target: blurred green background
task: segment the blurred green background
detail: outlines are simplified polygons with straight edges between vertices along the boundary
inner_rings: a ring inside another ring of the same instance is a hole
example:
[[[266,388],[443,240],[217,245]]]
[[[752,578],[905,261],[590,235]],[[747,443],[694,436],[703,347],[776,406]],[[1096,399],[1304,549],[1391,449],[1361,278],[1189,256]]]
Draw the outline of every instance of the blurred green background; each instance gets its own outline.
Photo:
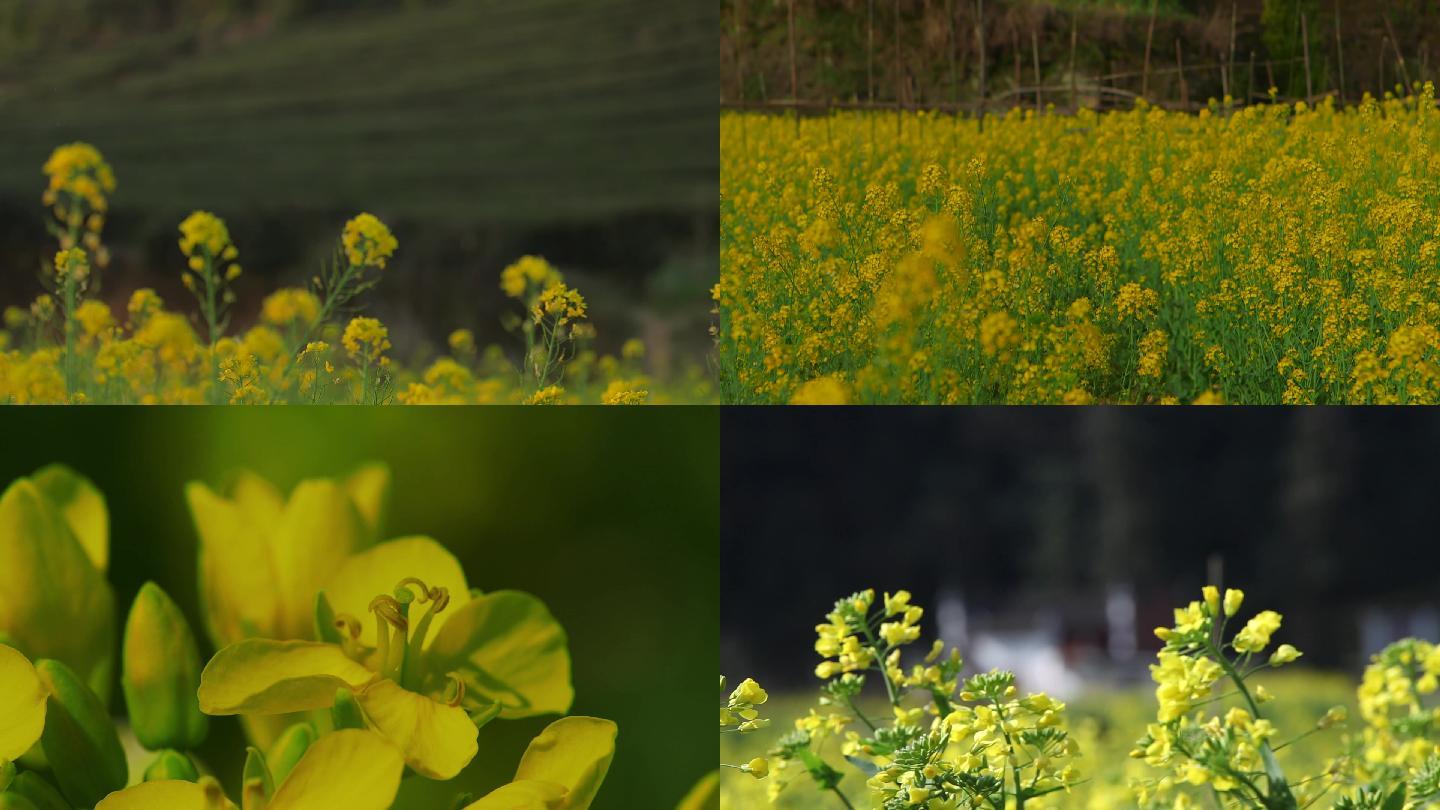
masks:
[[[246,271],[237,286],[236,327],[249,326],[264,294],[282,284],[303,285],[331,254],[345,219],[363,209],[390,223],[402,246],[369,305],[390,327],[401,360],[440,343],[452,328],[471,327],[484,342],[512,340],[497,324],[510,305],[497,288],[500,269],[525,253],[544,254],[589,298],[599,347],[612,351],[630,336],[646,338],[657,373],[701,356],[708,346],[709,290],[718,276],[718,138],[714,108],[720,78],[713,45],[719,7],[709,0],[230,0],[0,0],[0,266],[0,304],[24,304],[40,291],[36,277],[41,258],[56,251],[41,225],[42,164],[54,146],[76,140],[92,141],[111,163],[119,181],[105,238],[116,256],[101,295],[119,306],[135,287],[152,286],[173,306],[192,303],[179,282],[183,261],[175,246],[177,223],[193,209],[210,209],[228,221]]]
[[[91,478],[106,495],[111,515],[111,581],[126,610],[143,581],[153,579],[175,597],[197,629],[196,538],[182,495],[183,483],[199,478],[218,485],[234,468],[252,468],[287,489],[303,478],[340,475],[368,459],[389,463],[393,477],[384,537],[425,533],[456,552],[473,587],[523,589],[542,597],[569,633],[577,696],[573,712],[614,719],[620,727],[616,758],[594,808],[671,808],[697,779],[714,768],[715,744],[710,728],[719,626],[719,422],[715,409],[383,409],[274,407],[263,409],[9,409],[1,421],[0,477],[6,483],[51,462],[64,462]],[[445,784],[409,779],[396,808],[443,808],[459,790],[482,792],[508,781],[528,740],[554,718],[493,722],[480,731],[481,754],[457,780]],[[233,790],[243,761],[243,743],[233,717],[216,721],[203,755]]]

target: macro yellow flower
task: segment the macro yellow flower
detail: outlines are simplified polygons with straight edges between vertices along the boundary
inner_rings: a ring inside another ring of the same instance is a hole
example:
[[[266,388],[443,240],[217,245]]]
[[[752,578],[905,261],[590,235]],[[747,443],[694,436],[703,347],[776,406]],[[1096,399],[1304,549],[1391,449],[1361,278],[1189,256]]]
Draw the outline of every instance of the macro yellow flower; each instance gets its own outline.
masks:
[[[612,721],[592,717],[574,716],[555,721],[531,742],[522,758],[512,782],[499,788],[477,801],[466,806],[465,810],[587,810],[604,780],[613,757],[617,727]]]
[[[573,698],[566,635],[539,599],[514,590],[472,596],[458,561],[443,546],[425,537],[391,540],[350,557],[325,585],[316,604],[316,626],[326,641],[245,640],[221,649],[202,672],[199,696],[202,711],[215,715],[276,715],[326,708],[335,703],[337,689],[352,693],[370,726],[400,747],[412,769],[431,778],[449,779],[475,756],[477,726],[497,717],[516,718],[567,712]]]
[[[18,758],[29,750],[40,738],[46,715],[47,691],[36,669],[26,657],[12,647],[0,643],[0,763]]]
[[[677,806],[675,810],[719,810],[720,806],[719,779],[719,771],[712,771],[695,784]]]
[[[185,494],[199,539],[199,575],[204,628],[217,649],[250,637],[315,640],[315,595],[353,554],[372,546],[378,536],[391,476],[383,464],[364,465],[346,478],[303,480],[286,498],[269,482],[250,471],[240,471],[222,495],[201,482],[188,483]],[[253,743],[266,747],[293,719],[248,716],[241,719]]]
[[[389,259],[398,247],[398,242],[386,225],[371,213],[361,213],[346,223],[343,231],[342,240],[348,261],[354,267],[375,267],[383,269]]]
[[[314,639],[315,595],[353,554],[370,547],[378,537],[390,480],[388,467],[369,463],[343,479],[313,479],[300,482],[286,499],[270,482],[249,471],[239,471],[222,495],[200,481],[187,484],[185,494],[198,535],[202,605],[207,632],[218,648],[246,638]]]
[[[115,616],[114,596],[104,576],[108,558],[109,524],[104,498],[90,482],[64,466],[52,465],[11,483],[0,498],[0,638],[32,660],[55,659],[70,666],[103,701],[108,701],[114,664]]]
[[[321,736],[267,798],[263,796],[265,810],[328,810],[335,807],[350,810],[387,810],[394,801],[405,764],[398,749],[377,734],[362,730],[346,729]],[[95,806],[96,810],[237,810],[236,805],[225,797],[217,783],[207,778],[198,783],[174,780],[149,781],[112,793]]]

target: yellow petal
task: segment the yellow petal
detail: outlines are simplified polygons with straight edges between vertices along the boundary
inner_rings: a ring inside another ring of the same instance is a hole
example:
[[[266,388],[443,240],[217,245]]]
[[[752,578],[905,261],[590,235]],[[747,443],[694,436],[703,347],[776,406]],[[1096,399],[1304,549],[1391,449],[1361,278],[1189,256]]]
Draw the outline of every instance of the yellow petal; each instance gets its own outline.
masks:
[[[435,701],[430,698],[404,689],[391,680],[378,680],[359,693],[357,697],[371,725],[402,750],[405,760],[416,772],[433,779],[448,780],[465,768],[477,753],[477,728],[463,709]]]
[[[278,585],[280,608],[279,624],[275,638],[300,639],[313,637],[314,610],[317,594],[350,556],[365,547],[367,534],[359,514],[347,493],[334,481],[313,480],[300,483],[291,495],[270,542],[270,550]]]
[[[687,794],[677,806],[676,810],[719,810],[719,800],[718,771],[712,771],[700,780]]]
[[[377,536],[382,526],[386,499],[390,483],[390,471],[387,465],[380,463],[369,463],[355,470],[344,482],[345,488],[368,527],[371,537]]]
[[[95,810],[155,810],[160,807],[169,810],[214,810],[217,806],[210,801],[212,797],[221,802],[218,806],[224,810],[236,810],[236,806],[222,795],[213,783],[209,787],[189,781],[169,780],[159,780],[139,784],[110,794],[96,805]],[[207,797],[207,790],[213,793]]]
[[[505,785],[488,794],[478,801],[466,806],[465,810],[559,810],[565,807],[566,788],[558,784],[534,781],[521,781]]]
[[[102,573],[106,571],[108,560],[109,525],[108,512],[103,494],[87,479],[64,465],[54,464],[37,471],[31,479],[63,517],[95,566]]]
[[[325,587],[326,594],[336,614],[346,613],[361,619],[361,643],[373,647],[377,645],[376,623],[368,607],[376,595],[392,594],[401,579],[412,577],[420,579],[430,588],[443,587],[450,591],[450,603],[444,612],[436,615],[436,622],[442,621],[469,602],[470,596],[463,570],[453,555],[436,541],[425,537],[408,537],[385,542],[351,557],[344,563]],[[411,605],[411,627],[415,626],[429,606]]]
[[[404,761],[399,750],[374,732],[350,729],[333,732],[322,737],[314,743],[276,791],[267,810],[332,810],[339,807],[348,810],[386,810],[394,802],[404,767]]]
[[[237,475],[230,488],[230,498],[249,518],[266,537],[272,533],[278,524],[284,509],[285,501],[281,493],[271,482],[248,470],[242,470]]]
[[[376,677],[375,673],[346,657],[337,646],[315,642],[250,639],[221,649],[203,670],[198,694],[201,710],[212,715],[247,714],[277,714],[323,708],[333,704],[336,690],[340,688],[358,689]]]
[[[540,599],[520,591],[499,591],[478,597],[452,613],[442,614],[444,622],[426,656],[426,691],[434,693],[443,688],[447,673],[456,672],[466,681],[467,690],[501,705],[501,718],[516,718],[569,711],[574,695],[570,677],[570,661],[565,633]]]
[[[57,511],[31,480],[19,479],[0,496],[0,595],[0,635],[8,638],[10,644],[34,660],[51,657],[67,664],[104,700],[108,697],[115,642],[115,613],[112,590]]]
[[[185,494],[200,541],[199,548],[202,608],[212,642],[220,647],[254,636],[274,637],[278,634],[280,609],[277,581],[269,550],[267,521],[278,520],[278,508],[273,519],[262,514],[267,496],[260,494],[262,482],[236,486],[249,492],[243,503],[263,504],[256,508],[246,508],[241,501],[223,498],[199,481],[186,486]]]
[[[584,716],[573,716],[557,720],[531,742],[517,770],[515,781],[536,781],[556,783],[568,787],[568,793],[564,806],[568,810],[586,810],[599,790],[613,758],[617,726],[612,721]]]
[[[15,760],[31,748],[40,737],[44,725],[47,697],[45,688],[36,670],[27,658],[11,647],[0,644],[0,719],[0,760]]]

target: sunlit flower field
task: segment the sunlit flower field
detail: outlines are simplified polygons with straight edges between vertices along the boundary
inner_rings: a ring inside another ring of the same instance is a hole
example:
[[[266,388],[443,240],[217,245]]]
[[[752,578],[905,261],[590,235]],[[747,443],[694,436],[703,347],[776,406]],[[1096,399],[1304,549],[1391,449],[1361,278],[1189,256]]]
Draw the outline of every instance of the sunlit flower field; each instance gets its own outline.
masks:
[[[1434,699],[1440,684],[1440,648],[1425,640],[1402,638],[1375,652],[1359,680],[1302,671],[1292,666],[1306,654],[1283,640],[1285,617],[1271,609],[1253,610],[1240,589],[1206,586],[1195,600],[1173,610],[1173,624],[1153,630],[1162,645],[1148,666],[1152,687],[1097,684],[1073,703],[1030,689],[1008,670],[969,671],[959,651],[937,638],[925,644],[925,607],[912,603],[910,592],[861,591],[839,599],[816,630],[813,704],[794,694],[775,699],[752,677],[730,689],[721,677],[720,733],[725,805],[750,806],[957,810],[1010,810],[1142,808],[1146,810],[1298,810],[1312,806],[1346,810],[1397,810],[1436,806],[1440,798],[1440,714]]]
[[[731,112],[721,116],[721,279],[716,291],[722,398],[733,402],[1087,403],[1432,403],[1440,400],[1440,156],[1440,120],[1429,84],[1405,98],[1365,99],[1359,106],[1263,104],[1235,110],[1217,101],[1197,116],[1140,106],[1130,111],[1069,115],[1014,111],[983,123],[932,113],[840,113],[807,119]]]
[[[514,344],[479,347],[470,330],[454,330],[438,358],[411,367],[395,357],[387,325],[363,312],[375,289],[407,283],[386,269],[401,244],[389,227],[371,213],[359,213],[338,230],[333,256],[304,287],[279,288],[264,298],[258,322],[243,330],[232,328],[233,282],[243,274],[243,245],[235,244],[222,217],[198,210],[178,224],[174,271],[194,300],[164,301],[151,289],[136,289],[119,312],[97,296],[111,257],[105,229],[117,175],[97,148],[82,142],[58,147],[42,168],[47,181],[41,198],[56,251],[41,270],[37,296],[27,304],[6,306],[0,326],[0,403],[266,404],[270,403],[441,404],[632,404],[713,401],[717,395],[705,369],[692,365],[667,380],[653,380],[645,370],[646,345],[637,338],[624,342],[618,355],[600,354],[593,346],[596,335],[583,294],[566,283],[561,272],[539,255],[519,257],[503,271],[496,293],[514,302],[505,324]]]

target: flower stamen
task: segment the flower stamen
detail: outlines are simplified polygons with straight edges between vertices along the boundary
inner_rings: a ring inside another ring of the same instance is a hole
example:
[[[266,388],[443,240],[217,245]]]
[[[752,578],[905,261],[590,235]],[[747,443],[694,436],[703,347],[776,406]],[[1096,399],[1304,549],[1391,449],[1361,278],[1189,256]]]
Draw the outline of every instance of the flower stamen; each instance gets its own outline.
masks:
[[[401,603],[392,596],[382,594],[373,598],[368,608],[382,619],[387,622],[397,630],[403,632],[408,630],[408,621]]]
[[[447,673],[447,678],[454,688],[454,694],[445,701],[449,706],[454,707],[459,706],[463,701],[465,693],[465,683],[455,672]]]

